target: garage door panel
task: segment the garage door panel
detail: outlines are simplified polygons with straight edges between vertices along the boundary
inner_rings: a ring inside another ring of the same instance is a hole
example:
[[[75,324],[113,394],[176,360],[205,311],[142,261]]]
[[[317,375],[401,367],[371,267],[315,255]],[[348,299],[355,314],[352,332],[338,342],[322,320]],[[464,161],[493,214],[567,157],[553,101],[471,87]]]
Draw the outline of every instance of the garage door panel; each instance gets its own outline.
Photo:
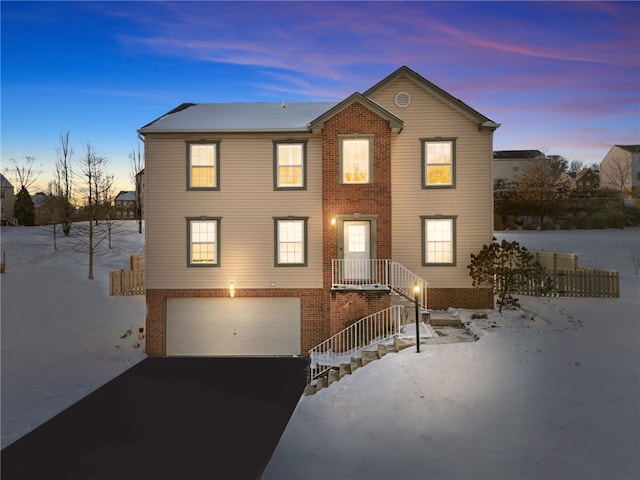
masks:
[[[166,325],[166,338],[167,356],[227,356],[231,355],[244,356],[257,355],[264,356],[287,355],[300,355],[300,298],[173,298],[167,300]]]

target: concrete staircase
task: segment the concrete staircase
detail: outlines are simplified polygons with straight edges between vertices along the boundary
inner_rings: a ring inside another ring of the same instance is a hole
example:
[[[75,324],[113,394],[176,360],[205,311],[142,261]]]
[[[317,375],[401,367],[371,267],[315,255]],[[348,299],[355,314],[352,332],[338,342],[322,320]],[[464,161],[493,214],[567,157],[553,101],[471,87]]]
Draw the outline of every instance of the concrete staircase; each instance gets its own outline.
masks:
[[[415,338],[407,338],[395,337],[392,342],[380,343],[367,347],[360,352],[360,357],[350,359],[350,363],[342,363],[336,367],[332,367],[317,378],[314,384],[308,384],[304,391],[304,395],[312,395],[321,390],[328,387],[358,369],[381,358],[389,353],[397,353],[405,349],[416,345]],[[467,325],[462,323],[459,317],[454,313],[447,311],[420,311],[420,321],[431,326],[438,337],[421,338],[421,345],[434,345],[446,343],[458,343],[478,340],[477,336],[468,330]],[[400,305],[415,312],[415,305],[400,295],[392,295],[392,305]]]
[[[304,391],[304,395],[313,395],[318,391],[331,385],[346,376],[352,374],[355,370],[379,359],[389,353],[396,353],[406,348],[416,345],[414,340],[395,338],[392,344],[378,344],[376,349],[364,350],[361,353],[361,357],[355,358],[351,358],[350,363],[345,363],[336,368],[332,368],[325,374],[317,378],[316,383],[312,385],[307,385]]]

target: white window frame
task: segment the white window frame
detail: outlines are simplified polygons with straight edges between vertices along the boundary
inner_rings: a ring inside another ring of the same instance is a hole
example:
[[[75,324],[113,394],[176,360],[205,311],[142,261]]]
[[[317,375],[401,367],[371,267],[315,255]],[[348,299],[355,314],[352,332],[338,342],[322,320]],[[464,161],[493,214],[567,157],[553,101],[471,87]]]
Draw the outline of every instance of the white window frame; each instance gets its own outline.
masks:
[[[220,141],[186,141],[187,168],[187,190],[220,190]],[[205,185],[195,185],[193,173],[194,168],[210,169],[211,173],[212,183]],[[212,148],[212,164],[203,161],[204,154],[194,153],[194,151],[202,149],[203,147]]]
[[[275,267],[291,266],[307,266],[307,229],[308,217],[274,217]],[[285,232],[280,228],[286,225],[300,225],[300,232],[294,232],[296,238],[284,238]]]
[[[220,223],[221,219],[218,217],[187,217],[187,265],[190,267],[216,267],[220,266]],[[214,257],[212,260],[207,260],[201,261],[194,259],[194,245],[212,245]],[[209,231],[195,231],[194,226],[207,226]]]
[[[274,141],[274,190],[306,190],[306,166],[307,162],[306,155],[306,141]],[[300,180],[299,184],[289,184],[281,183],[281,178],[280,174],[281,170],[288,168],[300,168]],[[300,154],[299,163],[283,163],[287,161],[285,156],[283,156],[283,161],[281,164],[281,147],[285,148],[294,146],[300,147]]]
[[[363,136],[345,135],[339,137],[340,179],[340,183],[345,184],[373,184],[373,180],[374,162],[373,136]],[[367,159],[347,158],[350,143],[356,144],[367,145]],[[366,168],[366,179],[357,179],[347,177],[354,174],[353,167]]]
[[[423,266],[456,266],[456,224],[457,216],[434,215],[436,216],[421,216],[422,226],[422,248]],[[446,238],[438,238],[439,234],[437,226],[441,229],[447,226],[449,227],[444,232]],[[445,256],[448,251],[449,257]],[[431,224],[434,228],[430,228]],[[433,238],[435,234],[436,238]]]

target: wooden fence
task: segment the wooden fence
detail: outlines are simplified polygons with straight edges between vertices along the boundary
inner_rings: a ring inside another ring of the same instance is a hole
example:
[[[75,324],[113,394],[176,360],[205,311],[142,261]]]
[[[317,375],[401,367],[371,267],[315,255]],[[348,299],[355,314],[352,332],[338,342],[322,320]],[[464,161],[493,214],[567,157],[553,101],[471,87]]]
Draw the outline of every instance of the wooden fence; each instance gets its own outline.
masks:
[[[130,258],[130,269],[126,269],[111,271],[109,275],[109,289],[110,295],[145,295],[145,282],[144,255],[132,255]]]
[[[547,271],[548,277],[551,282],[551,289],[541,294],[544,286],[542,282],[527,281],[519,282],[519,287],[512,293],[523,295],[558,297],[619,297],[619,275],[617,271],[585,268],[579,268],[575,270],[565,270]],[[496,289],[500,289],[500,281],[496,279]]]

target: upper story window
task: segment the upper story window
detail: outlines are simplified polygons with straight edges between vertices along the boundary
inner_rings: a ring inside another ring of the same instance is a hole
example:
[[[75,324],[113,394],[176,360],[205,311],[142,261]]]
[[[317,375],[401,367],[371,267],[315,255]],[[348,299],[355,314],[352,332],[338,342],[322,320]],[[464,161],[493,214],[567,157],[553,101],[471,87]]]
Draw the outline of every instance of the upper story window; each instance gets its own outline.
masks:
[[[187,222],[188,244],[189,248],[188,255],[188,266],[219,266],[219,248],[220,230],[219,226],[220,222],[219,218],[202,217],[200,218],[187,218]]]
[[[456,261],[455,252],[456,230],[455,226],[456,220],[456,216],[422,216],[423,245],[423,265],[428,266],[454,266]]]
[[[187,188],[192,189],[215,190],[219,190],[219,146],[220,142],[209,142],[199,141],[197,142],[187,142]]]
[[[275,262],[276,266],[306,266],[307,262],[307,218],[286,217],[288,218],[274,218],[275,228]]]
[[[439,139],[422,139],[422,147],[423,157],[422,161],[423,171],[423,188],[451,188],[455,186],[455,139]]]
[[[351,136],[340,138],[340,182],[346,184],[358,184],[373,183],[373,158],[372,137],[356,137]]]
[[[276,142],[274,144],[274,187],[276,190],[301,189],[306,189],[306,142]]]

